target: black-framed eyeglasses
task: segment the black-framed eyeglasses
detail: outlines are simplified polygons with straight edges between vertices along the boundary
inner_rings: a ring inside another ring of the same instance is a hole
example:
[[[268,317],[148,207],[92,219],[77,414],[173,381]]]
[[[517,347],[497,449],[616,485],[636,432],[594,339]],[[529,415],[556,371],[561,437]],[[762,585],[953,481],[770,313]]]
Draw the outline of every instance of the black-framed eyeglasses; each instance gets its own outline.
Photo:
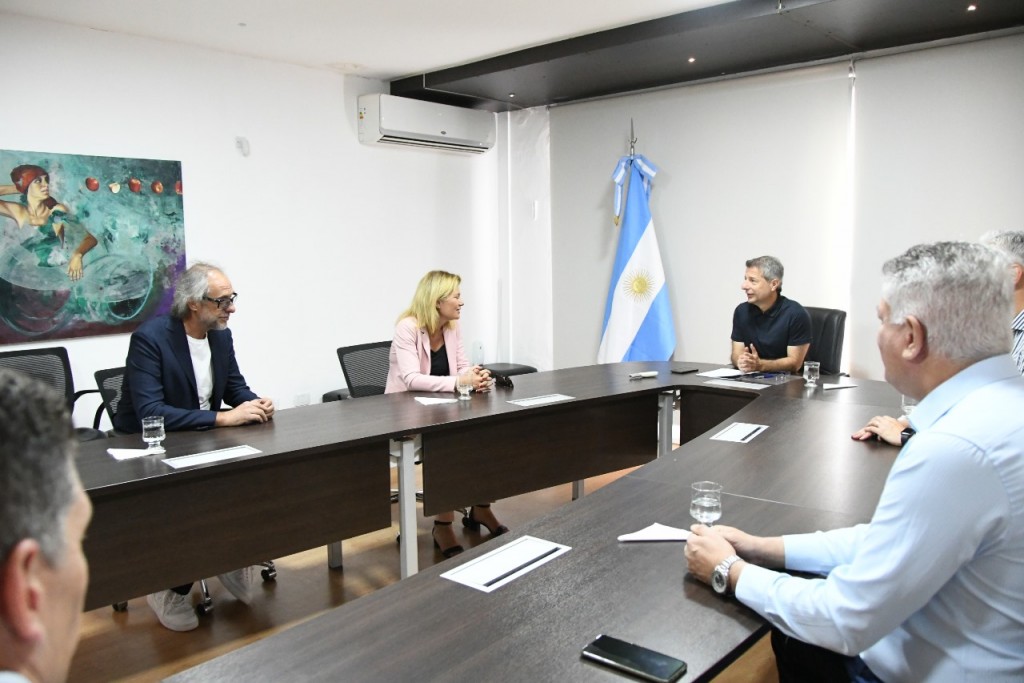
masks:
[[[229,296],[217,298],[212,298],[204,295],[202,298],[206,301],[214,303],[222,311],[234,303],[239,293],[235,292]]]

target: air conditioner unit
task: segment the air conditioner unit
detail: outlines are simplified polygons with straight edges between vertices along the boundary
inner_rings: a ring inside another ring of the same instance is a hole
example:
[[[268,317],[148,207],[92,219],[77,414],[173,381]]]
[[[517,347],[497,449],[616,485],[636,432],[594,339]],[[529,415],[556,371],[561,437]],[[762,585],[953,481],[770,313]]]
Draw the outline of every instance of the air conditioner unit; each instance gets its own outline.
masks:
[[[358,133],[360,142],[368,144],[381,143],[445,149],[478,153],[483,153],[495,145],[495,115],[490,112],[457,107],[384,94],[370,94],[358,96]]]

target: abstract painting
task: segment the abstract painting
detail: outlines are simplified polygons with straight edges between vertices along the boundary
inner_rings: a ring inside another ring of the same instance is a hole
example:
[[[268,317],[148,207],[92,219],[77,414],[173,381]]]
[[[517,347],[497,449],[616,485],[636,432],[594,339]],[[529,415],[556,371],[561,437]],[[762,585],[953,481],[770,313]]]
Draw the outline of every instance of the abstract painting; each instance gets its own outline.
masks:
[[[127,332],[153,315],[169,311],[175,281],[185,265],[181,162],[171,161],[0,150],[0,345]]]

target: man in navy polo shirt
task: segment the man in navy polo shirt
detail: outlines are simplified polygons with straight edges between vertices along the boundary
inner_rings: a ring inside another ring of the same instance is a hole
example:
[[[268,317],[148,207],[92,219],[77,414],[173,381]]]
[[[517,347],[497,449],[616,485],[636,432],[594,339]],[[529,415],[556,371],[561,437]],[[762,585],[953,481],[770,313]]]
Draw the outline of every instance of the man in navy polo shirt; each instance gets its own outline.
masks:
[[[731,361],[739,370],[746,372],[762,372],[767,371],[800,373],[812,338],[810,316],[800,304],[781,295],[784,270],[782,263],[774,256],[763,256],[747,261],[742,289],[748,298],[736,308],[733,319]]]

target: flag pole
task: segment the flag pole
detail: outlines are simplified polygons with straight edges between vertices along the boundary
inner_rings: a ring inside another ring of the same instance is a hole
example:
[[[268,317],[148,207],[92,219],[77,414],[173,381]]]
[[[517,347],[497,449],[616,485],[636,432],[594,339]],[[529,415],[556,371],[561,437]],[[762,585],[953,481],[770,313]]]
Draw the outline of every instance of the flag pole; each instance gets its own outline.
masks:
[[[631,123],[630,130],[631,128],[630,137],[630,144],[629,153],[630,157],[635,156],[635,145],[637,141],[634,130],[634,121],[631,116]]]

